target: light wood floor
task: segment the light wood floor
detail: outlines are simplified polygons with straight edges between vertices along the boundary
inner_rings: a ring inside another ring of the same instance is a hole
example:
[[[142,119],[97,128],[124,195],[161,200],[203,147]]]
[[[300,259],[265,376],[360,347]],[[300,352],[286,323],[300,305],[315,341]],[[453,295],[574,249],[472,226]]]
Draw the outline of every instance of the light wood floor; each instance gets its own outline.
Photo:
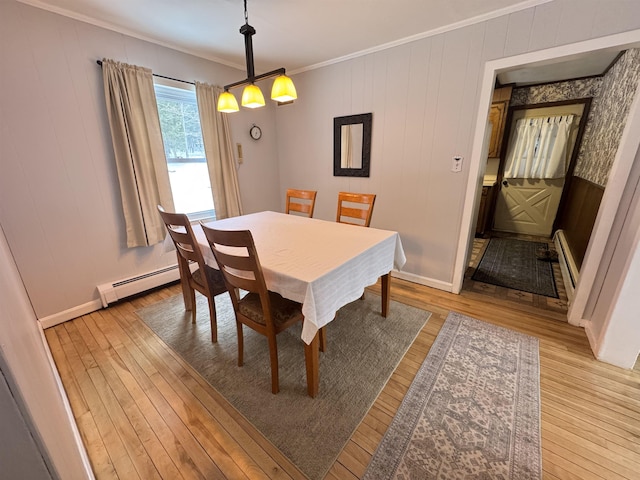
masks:
[[[185,363],[161,342],[133,313],[137,308],[180,293],[179,286],[172,286],[48,329],[46,334],[96,475],[100,479],[258,478],[299,479],[304,477]],[[392,299],[434,312],[431,317],[330,471],[326,479],[347,480],[360,478],[417,371],[451,310],[538,337],[540,341],[543,469],[545,479],[640,479],[640,368],[624,370],[594,360],[583,330],[566,324],[563,314],[468,291],[455,295],[395,279],[392,283]]]

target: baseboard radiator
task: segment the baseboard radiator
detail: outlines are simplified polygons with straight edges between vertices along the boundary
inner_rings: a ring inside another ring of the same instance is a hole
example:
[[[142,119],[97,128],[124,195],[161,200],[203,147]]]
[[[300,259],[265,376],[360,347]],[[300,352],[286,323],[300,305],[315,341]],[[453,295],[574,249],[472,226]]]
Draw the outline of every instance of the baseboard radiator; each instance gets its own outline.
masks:
[[[554,236],[554,243],[558,256],[559,263],[562,274],[563,280],[569,301],[573,298],[576,283],[578,282],[579,270],[567,242],[566,236],[563,230],[558,230]]]
[[[97,286],[102,304],[105,308],[111,303],[156,287],[170,283],[179,279],[180,277],[178,265],[176,264],[171,266],[166,267],[129,278],[124,279],[111,283],[102,284]]]

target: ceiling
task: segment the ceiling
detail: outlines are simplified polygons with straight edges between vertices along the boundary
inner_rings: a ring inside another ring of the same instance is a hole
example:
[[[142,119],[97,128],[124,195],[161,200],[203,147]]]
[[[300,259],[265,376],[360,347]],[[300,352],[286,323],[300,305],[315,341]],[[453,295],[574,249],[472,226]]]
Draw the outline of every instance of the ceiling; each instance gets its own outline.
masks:
[[[532,64],[514,68],[497,74],[497,80],[502,85],[512,84],[518,86],[544,83],[586,77],[603,74],[612,64],[620,52],[619,48],[606,49],[575,55],[557,60],[545,61],[538,64]]]
[[[283,67],[291,73],[320,64],[448,27],[460,23],[493,16],[543,3],[550,0],[248,0],[249,24],[256,29],[253,45],[256,73]],[[31,5],[167,46],[189,53],[243,69],[245,68],[244,40],[238,29],[244,24],[244,0],[17,0]]]
[[[256,75],[283,66],[290,74],[426,36],[437,32],[542,4],[551,0],[268,0],[248,0],[249,23],[257,30],[252,40]],[[245,69],[244,40],[238,29],[244,24],[244,0],[17,0],[24,3],[241,69]],[[499,78],[500,83],[537,83],[602,73],[615,57],[615,52],[595,57],[587,56],[568,63],[547,65],[543,68],[524,68]]]

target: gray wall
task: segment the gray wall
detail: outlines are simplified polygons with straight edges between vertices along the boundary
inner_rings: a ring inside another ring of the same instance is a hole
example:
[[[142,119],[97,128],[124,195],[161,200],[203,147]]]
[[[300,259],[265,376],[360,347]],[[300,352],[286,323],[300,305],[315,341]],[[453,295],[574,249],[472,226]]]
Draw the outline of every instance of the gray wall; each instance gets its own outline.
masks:
[[[285,188],[313,188],[319,190],[315,216],[333,221],[338,190],[378,193],[372,226],[400,231],[408,260],[404,271],[424,283],[446,289],[451,287],[468,173],[466,162],[461,173],[450,172],[452,155],[470,158],[482,72],[486,61],[640,28],[640,1],[615,0],[615,9],[605,0],[559,0],[294,76],[300,98],[292,105],[237,114],[232,117],[233,140],[243,143],[245,159],[238,172],[246,212],[283,209]],[[165,252],[161,245],[127,250],[111,145],[105,113],[100,71],[94,60],[105,57],[148,67],[159,74],[221,85],[244,77],[243,72],[9,0],[0,2],[0,57],[3,67],[0,101],[0,219],[38,318],[97,301],[96,285],[143,273],[175,262],[173,252]],[[332,176],[332,121],[335,116],[373,112],[371,178],[363,179]],[[264,137],[256,143],[247,134],[252,122],[261,125]]]
[[[195,80],[221,85],[244,78],[244,72],[12,1],[0,1],[0,63],[2,67],[0,95],[0,220],[38,318],[42,318],[98,299],[97,285],[144,273],[175,263],[175,252],[166,252],[161,244],[146,248],[126,249],[124,224],[117,178],[105,108],[101,71],[95,60],[105,57],[150,68],[156,73],[189,81]],[[244,144],[244,162],[239,168],[242,201],[247,212],[279,208],[279,198],[274,117],[274,107],[255,113],[242,112],[231,117],[234,140]],[[264,135],[260,142],[252,141],[247,133],[252,122],[262,125]]]
[[[317,218],[334,219],[337,191],[344,190],[378,193],[371,226],[399,231],[408,257],[404,271],[416,276],[423,283],[445,287],[451,284],[463,210],[463,201],[467,184],[468,164],[464,164],[462,173],[451,173],[451,159],[455,154],[470,159],[483,68],[486,61],[576,42],[640,27],[640,2],[560,0],[416,41],[407,44],[301,74],[295,77],[301,97],[292,108],[277,112],[281,187],[313,188],[319,190],[316,207]],[[371,175],[367,180],[332,176],[332,117],[366,112],[373,112]]]

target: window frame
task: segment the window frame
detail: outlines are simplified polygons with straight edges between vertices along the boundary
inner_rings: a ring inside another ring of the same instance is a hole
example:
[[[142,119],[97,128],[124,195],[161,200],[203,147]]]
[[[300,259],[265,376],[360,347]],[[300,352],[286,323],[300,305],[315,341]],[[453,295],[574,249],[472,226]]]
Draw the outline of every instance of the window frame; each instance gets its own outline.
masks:
[[[194,104],[198,108],[195,92],[195,85],[190,83],[177,81],[161,77],[154,76],[154,90],[156,98],[156,102],[162,98]],[[209,209],[191,212],[184,212],[187,216],[193,225],[202,221],[212,221],[216,220],[215,202],[212,197],[213,208]],[[173,158],[169,158],[164,147],[164,134],[161,129],[163,144],[163,153],[165,156],[165,164],[169,169],[170,160],[179,160],[179,157]],[[204,151],[204,144],[203,147],[203,156],[199,157],[194,157],[190,160],[200,159],[204,159],[204,163],[208,165],[208,160]],[[175,194],[172,186],[172,195],[175,200]],[[201,137],[202,139],[202,128],[200,124]],[[188,161],[184,163],[196,163]],[[160,120],[160,114],[158,110],[158,115]],[[208,182],[211,184],[210,177]]]

